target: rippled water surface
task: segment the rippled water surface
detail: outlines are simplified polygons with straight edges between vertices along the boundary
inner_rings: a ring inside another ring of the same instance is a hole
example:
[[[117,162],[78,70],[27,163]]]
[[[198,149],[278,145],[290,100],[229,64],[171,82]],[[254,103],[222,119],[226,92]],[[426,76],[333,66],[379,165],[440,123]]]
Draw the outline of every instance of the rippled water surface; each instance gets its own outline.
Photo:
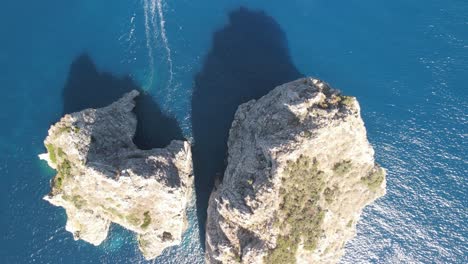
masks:
[[[99,248],[74,239],[65,229],[65,210],[52,206],[41,199],[49,191],[49,181],[55,173],[36,157],[45,150],[42,144],[48,129],[65,112],[92,106],[104,105],[123,92],[135,88],[146,92],[140,111],[144,125],[140,126],[136,142],[144,147],[160,146],[172,138],[186,137],[195,143],[197,182],[196,200],[189,214],[190,225],[181,245],[167,250],[153,263],[203,263],[202,241],[206,202],[214,177],[223,167],[224,143],[232,114],[237,104],[262,95],[275,85],[302,75],[313,75],[359,99],[369,139],[376,149],[376,160],[388,170],[387,195],[365,210],[359,223],[356,238],[348,243],[341,263],[468,263],[467,135],[468,131],[468,2],[460,0],[329,1],[311,0],[280,1],[274,0],[233,1],[145,0],[17,1],[5,0],[0,7],[0,124],[0,175],[2,179],[0,186],[0,263],[144,263],[132,234],[118,226],[113,226],[108,239]]]

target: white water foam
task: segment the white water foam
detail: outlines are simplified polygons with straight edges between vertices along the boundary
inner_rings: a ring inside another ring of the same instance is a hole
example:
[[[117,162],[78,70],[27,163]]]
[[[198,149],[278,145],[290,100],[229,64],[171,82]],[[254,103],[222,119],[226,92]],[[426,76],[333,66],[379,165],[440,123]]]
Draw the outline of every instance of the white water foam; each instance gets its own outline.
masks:
[[[167,86],[170,86],[172,82],[174,73],[173,72],[173,64],[171,54],[171,50],[169,46],[169,42],[166,34],[165,25],[165,21],[162,6],[162,0],[157,0],[157,10],[158,12],[160,25],[161,31],[161,36],[167,53],[167,57],[169,68],[169,75],[170,73],[168,84]],[[156,0],[153,0],[153,2],[156,1]]]
[[[118,38],[119,44],[123,45],[125,57],[121,59],[120,63],[123,64],[131,64],[136,61],[136,55],[135,57],[136,52],[135,48],[136,40],[135,34],[136,30],[136,12],[133,12],[133,13],[130,17],[128,25],[125,29]]]
[[[169,71],[169,77],[168,82],[166,88],[170,86],[172,83],[174,75],[173,68],[173,63],[168,38],[166,33],[165,24],[164,14],[163,9],[163,4],[162,0],[143,0],[144,10],[145,26],[146,44],[148,52],[148,56],[150,65],[150,73],[148,82],[146,86],[150,88],[153,82],[154,78],[154,48],[158,40],[158,25],[162,41],[162,45],[166,52],[167,60]]]
[[[130,31],[128,35],[127,42],[133,41],[132,40],[134,36],[135,28],[135,20],[136,14],[133,14],[133,15],[130,20]]]
[[[149,64],[150,70],[148,87],[151,87],[153,81],[154,75],[154,64],[153,49],[151,41],[151,37],[150,32],[152,32],[149,21],[150,12],[151,12],[149,5],[149,0],[144,0],[144,12],[145,28],[146,44],[148,52]],[[153,18],[154,16],[155,15],[150,16]]]

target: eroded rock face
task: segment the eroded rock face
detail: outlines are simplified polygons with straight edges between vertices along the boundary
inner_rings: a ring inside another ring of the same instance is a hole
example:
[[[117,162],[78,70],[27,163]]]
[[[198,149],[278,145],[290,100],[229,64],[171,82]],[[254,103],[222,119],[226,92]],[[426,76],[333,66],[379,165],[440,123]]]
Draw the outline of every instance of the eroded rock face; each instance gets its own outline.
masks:
[[[189,142],[173,141],[165,149],[139,150],[132,141],[136,128],[137,120],[132,110],[135,105],[134,98],[140,94],[136,91],[132,91],[116,102],[106,107],[98,109],[89,109],[66,115],[57,123],[50,128],[45,143],[48,153],[40,155],[58,172],[52,181],[52,190],[44,199],[55,205],[65,208],[67,216],[66,230],[72,233],[75,239],[81,239],[98,246],[107,236],[111,221],[138,234],[139,247],[146,259],[156,258],[166,248],[180,243],[182,234],[186,228],[186,210],[192,198],[193,181],[192,160]]]
[[[360,115],[360,107],[355,98],[344,96],[318,79],[304,78],[278,87],[257,101],[249,101],[238,108],[230,132],[228,143],[228,164],[223,181],[213,193],[210,199],[207,224],[206,257],[208,263],[337,263],[344,252],[344,244],[355,235],[355,227],[363,208],[385,193],[385,171],[374,162],[374,152],[367,140],[365,127]]]

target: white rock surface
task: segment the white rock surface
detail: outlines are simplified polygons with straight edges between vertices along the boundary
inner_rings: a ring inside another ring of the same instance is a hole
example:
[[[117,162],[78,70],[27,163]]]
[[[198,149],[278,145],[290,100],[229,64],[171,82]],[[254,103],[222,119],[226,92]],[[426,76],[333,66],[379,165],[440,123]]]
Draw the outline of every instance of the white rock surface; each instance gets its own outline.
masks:
[[[232,126],[228,142],[228,165],[222,182],[212,194],[208,210],[206,249],[206,261],[212,263],[337,263],[344,252],[344,244],[355,235],[355,226],[364,207],[385,194],[385,171],[374,162],[374,151],[367,140],[365,127],[360,115],[360,108],[356,98],[344,96],[318,79],[305,78],[279,86],[258,101],[252,100],[238,107]]]
[[[132,91],[116,102],[106,107],[98,109],[89,109],[66,115],[49,129],[49,134],[45,141],[48,153],[39,156],[47,161],[50,167],[57,169],[58,173],[52,181],[52,191],[44,198],[52,204],[66,209],[67,218],[66,230],[72,233],[75,239],[81,239],[95,245],[99,245],[106,239],[111,221],[138,234],[139,247],[146,259],[156,258],[166,248],[180,243],[182,234],[187,227],[186,210],[192,198],[193,176],[191,151],[189,143],[180,141],[172,141],[170,145],[163,149],[139,150],[132,141],[136,128],[136,118],[132,110],[135,105],[134,98],[140,94],[136,91]]]

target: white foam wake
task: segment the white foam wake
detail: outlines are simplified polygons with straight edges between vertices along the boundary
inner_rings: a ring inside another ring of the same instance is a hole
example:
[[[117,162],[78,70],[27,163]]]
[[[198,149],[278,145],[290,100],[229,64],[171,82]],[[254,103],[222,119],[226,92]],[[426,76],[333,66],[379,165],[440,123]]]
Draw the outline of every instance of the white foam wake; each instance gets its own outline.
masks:
[[[167,85],[169,87],[172,83],[174,74],[173,69],[173,63],[168,38],[166,33],[165,24],[164,14],[163,9],[163,4],[162,0],[143,0],[144,10],[145,27],[146,43],[148,54],[150,66],[150,73],[149,78],[148,89],[152,85],[154,77],[154,48],[157,44],[158,38],[158,24],[159,26],[159,33],[161,37],[163,47],[166,51],[169,74],[169,77]]]
[[[149,21],[150,19],[149,17],[151,12],[149,4],[149,0],[144,0],[144,12],[145,28],[146,44],[148,52],[149,64],[150,70],[148,87],[151,87],[153,81],[154,75],[154,61],[153,52],[152,41],[151,43],[152,38],[150,34],[153,30],[151,30]],[[155,15],[150,16],[153,18],[154,16]]]
[[[162,7],[162,0],[157,0],[157,10],[158,12],[162,39],[167,53],[167,57],[169,69],[169,77],[168,86],[170,86],[172,82],[174,73],[173,72],[173,64],[171,54],[171,50],[169,46],[169,42],[166,34],[165,25],[165,21],[163,12]],[[153,2],[156,1],[156,0],[153,0]]]

